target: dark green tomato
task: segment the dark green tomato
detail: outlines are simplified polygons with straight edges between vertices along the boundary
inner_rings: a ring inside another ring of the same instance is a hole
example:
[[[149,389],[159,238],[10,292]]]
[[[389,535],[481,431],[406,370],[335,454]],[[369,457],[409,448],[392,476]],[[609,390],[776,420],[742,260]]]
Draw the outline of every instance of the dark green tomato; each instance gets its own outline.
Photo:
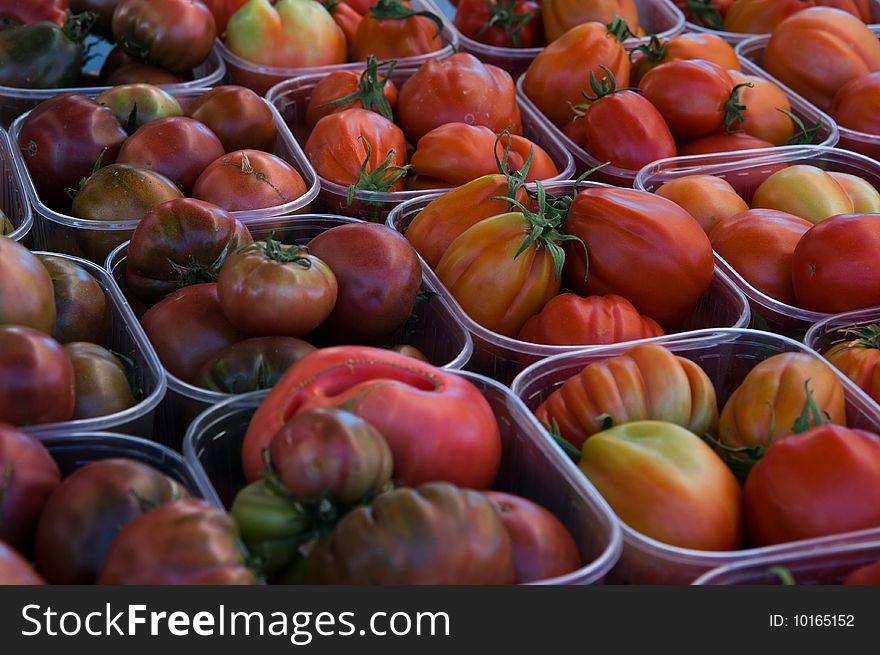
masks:
[[[51,22],[41,22],[9,28],[0,32],[0,85],[22,88],[68,88],[76,85],[83,62],[83,41],[94,19],[90,13],[72,17],[61,27]]]
[[[95,279],[80,266],[70,260],[50,255],[38,255],[39,259],[50,275],[54,289],[56,312],[56,319],[51,335],[62,344],[77,341],[90,341],[96,343],[104,343],[106,336],[106,297],[103,289]]]
[[[74,368],[74,381],[75,403],[74,419],[79,420],[107,416],[132,407],[135,403],[124,368],[119,359],[103,347],[88,342],[73,342],[65,345],[64,349],[70,357]]]
[[[181,107],[177,100],[167,92],[159,87],[151,84],[126,84],[112,87],[96,97],[96,102],[111,108],[119,121],[130,134],[145,123],[160,118],[171,116],[181,116],[183,112]]]
[[[195,385],[209,390],[224,393],[239,394],[273,387],[289,367],[316,349],[310,344],[294,337],[260,337],[241,341],[220,352],[203,366],[195,381]]]

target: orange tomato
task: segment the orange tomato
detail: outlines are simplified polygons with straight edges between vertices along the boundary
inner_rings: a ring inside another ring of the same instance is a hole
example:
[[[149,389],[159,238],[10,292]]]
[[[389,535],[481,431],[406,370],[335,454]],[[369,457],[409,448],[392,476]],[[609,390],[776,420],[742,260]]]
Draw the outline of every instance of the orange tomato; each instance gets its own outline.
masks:
[[[793,165],[776,172],[769,177],[756,189],[752,201],[752,208],[763,208],[779,210],[805,219],[814,224],[834,215],[853,213],[853,202],[838,182],[825,171],[817,167],[809,165]]]
[[[691,214],[700,224],[707,234],[716,223],[722,219],[748,210],[748,206],[728,182],[719,177],[708,175],[688,175],[664,184],[655,191],[656,194],[673,201]]]
[[[880,104],[880,71],[852,79],[841,87],[834,96],[828,112],[840,126],[853,130],[870,134],[880,135],[880,114],[875,110]]]
[[[574,27],[581,24],[594,21],[607,25],[617,17],[622,18],[633,33],[637,33],[639,29],[639,16],[634,0],[542,0],[541,11],[546,38],[549,43],[557,39]]]
[[[843,189],[853,204],[853,211],[858,214],[880,213],[880,193],[868,182],[862,178],[854,175],[844,173],[829,171],[828,175],[832,177]]]
[[[815,5],[815,0],[736,0],[728,10],[724,20],[723,29],[728,32],[758,34],[764,34],[772,32],[783,20],[792,14]]]
[[[649,47],[643,47],[633,51],[630,83],[638,84],[644,74],[654,67],[670,61],[700,59],[717,64],[726,70],[740,70],[740,64],[733,47],[721,38],[713,34],[696,32],[682,34],[662,43],[653,39]]]
[[[880,403],[880,326],[874,324],[855,328],[848,331],[857,338],[837,344],[824,353],[825,358],[876,401]]]
[[[408,1],[400,0],[379,0],[369,8],[358,26],[353,39],[348,44],[349,58],[353,61],[364,61],[370,54],[381,60],[395,59],[426,54],[443,49],[443,42],[440,36],[442,24],[436,15],[428,12],[433,18],[417,14]],[[408,11],[413,12],[402,18],[393,17],[397,15],[405,15]]]
[[[760,77],[742,74],[738,71],[727,71],[735,84],[751,84],[739,88],[739,103],[746,107],[742,110],[743,120],[733,122],[730,126],[731,130],[743,130],[748,134],[776,145],[784,145],[794,135],[794,125],[792,119],[786,112],[791,112],[791,107],[788,99],[784,93],[776,84]]]

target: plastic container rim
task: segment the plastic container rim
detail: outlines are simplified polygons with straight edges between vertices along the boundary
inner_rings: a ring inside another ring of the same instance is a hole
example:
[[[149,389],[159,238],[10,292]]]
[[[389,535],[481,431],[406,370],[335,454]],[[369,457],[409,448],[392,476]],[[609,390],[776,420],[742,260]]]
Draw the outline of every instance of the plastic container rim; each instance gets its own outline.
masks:
[[[22,240],[32,228],[33,222],[33,212],[29,198],[16,161],[11,140],[7,131],[0,126],[0,156],[4,161],[13,179],[13,185],[21,196],[23,217],[20,224],[9,234],[4,237],[17,242]]]

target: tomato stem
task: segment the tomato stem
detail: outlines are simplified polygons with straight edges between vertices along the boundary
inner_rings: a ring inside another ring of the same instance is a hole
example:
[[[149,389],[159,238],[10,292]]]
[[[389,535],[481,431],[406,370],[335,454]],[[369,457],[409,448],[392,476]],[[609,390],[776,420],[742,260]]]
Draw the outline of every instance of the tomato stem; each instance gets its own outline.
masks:
[[[800,434],[812,428],[831,422],[829,417],[823,415],[809,387],[809,379],[804,382],[804,388],[806,399],[804,407],[801,414],[795,421],[792,427],[793,434]]]
[[[801,119],[791,112],[781,108],[777,108],[778,111],[788,116],[793,123],[796,129],[795,133],[786,141],[785,145],[804,145],[813,143],[821,126],[821,122],[817,120],[811,127],[807,128]]]
[[[90,32],[96,21],[97,16],[94,12],[87,11],[74,15],[68,8],[67,13],[67,18],[61,29],[65,36],[72,41],[77,42],[82,42]]]
[[[411,17],[421,16],[430,20],[434,23],[437,29],[435,37],[439,37],[443,29],[443,23],[441,18],[434,13],[429,11],[416,11],[411,8],[404,5],[401,0],[377,0],[377,2],[371,6],[368,13],[373,18],[377,20],[387,19],[398,20],[405,20]]]
[[[782,585],[789,586],[795,586],[797,584],[793,575],[789,569],[785,567],[776,565],[769,568],[768,572],[776,575],[779,579]]]
[[[664,46],[656,35],[652,34],[648,45],[640,45],[634,48],[630,56],[632,61],[632,55],[640,51],[651,63],[659,63],[666,57],[666,51]]]
[[[857,338],[850,343],[846,344],[845,348],[859,348],[880,349],[880,325],[876,324],[849,328],[842,330],[843,334],[853,335]]]
[[[321,105],[321,107],[336,107],[346,105],[353,102],[359,102],[364,109],[380,114],[390,121],[393,120],[393,111],[384,93],[384,88],[389,81],[396,65],[396,60],[381,63],[371,54],[367,60],[367,64],[359,79],[359,88],[356,92],[328,103]],[[387,66],[388,68],[382,80],[378,80],[378,70],[380,66]]]
[[[745,119],[743,112],[747,109],[747,105],[740,103],[740,92],[743,87],[754,88],[753,84],[749,82],[744,82],[735,85],[732,90],[725,106],[725,113],[724,124],[726,133],[731,134],[741,130],[741,126]]]
[[[724,20],[718,8],[714,6],[710,0],[687,0],[684,7],[693,21],[699,25],[716,29],[722,29]]]
[[[364,136],[358,136],[358,140],[364,144],[366,154],[362,162],[359,179],[357,183],[349,185],[347,195],[345,207],[349,207],[353,202],[356,191],[361,190],[380,192],[386,192],[392,189],[395,184],[409,172],[413,165],[398,166],[392,164],[397,153],[394,149],[390,150],[383,161],[371,171],[367,171],[372,154],[372,146]]]
[[[481,36],[494,26],[500,28],[510,37],[513,47],[519,48],[522,44],[519,33],[534,17],[534,13],[515,14],[515,7],[517,0],[486,0],[490,16],[475,36]]]
[[[278,196],[282,203],[286,202],[286,198],[282,192],[271,182],[265,173],[256,170],[252,165],[247,155],[242,153],[241,163],[237,164],[233,161],[224,162],[224,165],[239,168],[242,174],[253,175],[260,182],[266,183]]]
[[[582,457],[582,451],[561,436],[561,432],[557,420],[553,418],[550,425],[544,424],[545,429],[556,444],[575,464],[579,464]]]
[[[270,236],[261,242],[255,242],[245,247],[261,250],[267,259],[285,264],[296,264],[305,269],[311,268],[312,264],[311,260],[309,259],[307,247],[296,245],[286,245],[274,239]]]
[[[609,34],[615,37],[618,41],[622,42],[629,38],[633,38],[636,36],[630,29],[626,21],[621,16],[617,15],[606,27]]]

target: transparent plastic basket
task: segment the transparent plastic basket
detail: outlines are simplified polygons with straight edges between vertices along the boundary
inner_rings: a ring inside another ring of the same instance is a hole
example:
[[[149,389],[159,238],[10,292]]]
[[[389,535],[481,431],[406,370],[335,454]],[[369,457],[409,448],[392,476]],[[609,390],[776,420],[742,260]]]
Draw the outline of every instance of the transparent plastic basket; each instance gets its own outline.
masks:
[[[42,102],[59,94],[70,92],[78,93],[94,97],[111,87],[103,86],[41,89],[30,89],[0,86],[0,126],[7,128],[20,116],[32,109]],[[161,85],[166,90],[173,93],[214,86],[222,81],[226,73],[225,65],[218,48],[214,46],[207,60],[193,70],[193,80],[177,84]]]
[[[838,124],[839,139],[836,145],[840,148],[860,153],[876,159],[880,158],[880,135],[866,133],[847,128]],[[741,60],[750,72],[759,71],[765,77],[772,80],[781,85],[778,81],[762,68],[763,64],[763,54],[770,36],[759,36],[742,42],[736,49]],[[880,21],[880,0],[872,0],[872,9],[875,13],[875,20]],[[870,25],[871,31],[880,38],[880,25]]]
[[[232,53],[219,38],[215,44],[226,64],[227,76],[230,83],[248,87],[263,96],[274,86],[285,80],[302,75],[323,75],[341,69],[358,69],[363,67],[364,62],[354,62],[316,67],[284,68],[260,65],[246,60]],[[414,9],[422,11],[432,11],[438,15],[444,25],[440,35],[444,45],[440,50],[422,55],[398,58],[398,64],[402,67],[417,66],[430,59],[447,57],[458,50],[458,34],[448,19],[429,2],[425,0],[411,0],[411,4]]]
[[[41,436],[56,436],[74,432],[87,432],[113,430],[146,437],[152,434],[154,413],[166,392],[166,377],[156,354],[149,342],[131,308],[108,272],[94,263],[67,255],[49,252],[36,252],[58,257],[77,264],[89,273],[103,289],[107,302],[107,320],[106,341],[101,345],[133,362],[133,367],[128,373],[136,403],[133,407],[107,416],[56,423],[27,426],[28,431]]]
[[[482,43],[464,35],[453,25],[458,37],[460,50],[472,54],[485,63],[500,67],[508,71],[515,79],[525,72],[532,61],[544,48],[518,48],[498,47]],[[648,35],[655,34],[664,40],[674,37],[684,31],[685,23],[684,13],[670,0],[635,0],[641,26]],[[448,1],[438,0],[433,4],[452,21],[456,10]],[[625,40],[624,45],[630,52],[640,45],[646,45],[650,40],[650,36],[639,38],[633,38]]]
[[[708,570],[748,558],[794,552],[880,537],[880,528],[759,548],[748,548],[736,551],[703,551],[674,547],[645,536],[621,522],[624,535],[624,549],[620,560],[611,575],[613,581],[642,584],[688,584]],[[782,352],[799,352],[820,356],[802,344],[786,337],[748,329],[720,329],[696,331],[655,340],[673,352],[698,364],[707,374],[715,386],[720,409],[752,368],[760,361]],[[546,359],[524,370],[513,382],[512,391],[533,411],[559,386],[590,364],[623,354],[632,344],[611,346],[561,355]],[[847,424],[851,427],[880,433],[880,413],[846,377],[837,373],[844,388]],[[584,484],[591,484],[583,477]]]
[[[430,268],[423,262],[426,277],[439,289],[453,310],[459,322],[463,324],[471,334],[474,342],[474,353],[468,368],[508,384],[522,369],[543,358],[568,352],[584,350],[585,346],[555,346],[535,344],[504,336],[485,328],[472,319],[463,309]],[[716,327],[743,327],[749,324],[750,317],[747,299],[717,266],[709,288],[700,299],[692,315],[685,323],[682,329],[687,330]],[[443,192],[435,192],[402,204],[389,215],[388,224],[404,234],[414,218],[429,203]],[[547,191],[556,194],[570,194],[574,184],[573,180],[544,185]],[[582,182],[578,189],[607,185],[589,182]]]
[[[880,190],[880,162],[859,154],[836,148],[816,146],[788,146],[741,152],[671,158],[657,161],[641,169],[636,180],[636,188],[653,192],[663,184],[686,175],[703,174],[718,176],[728,181],[750,203],[755,188],[772,173],[788,164],[809,164],[826,170],[859,175]],[[752,311],[752,326],[800,339],[813,324],[826,318],[829,314],[802,309],[779,302],[754,288],[721,257],[716,253],[716,263],[734,282],[748,298]]]
[[[782,567],[793,576],[796,585],[838,585],[856,568],[880,561],[880,540],[865,543],[844,544],[812,551],[796,552],[773,556],[759,557],[719,567],[706,573],[695,580],[694,585],[781,585],[784,581],[772,567]]]
[[[816,136],[817,145],[832,146],[838,141],[838,129],[836,123],[824,113],[758,68],[743,68],[744,73],[771,80],[779,86],[789,99],[792,113],[803,121],[808,127],[818,122],[819,126]],[[528,107],[542,118],[547,128],[574,156],[576,174],[580,174],[603,163],[573,141],[547,119],[527,96],[523,88],[524,75],[517,80],[517,95],[522,105]],[[638,170],[629,169],[608,165],[595,172],[594,179],[619,186],[628,187],[634,186]],[[750,151],[732,151],[737,154]],[[744,61],[740,56],[741,66]]]
[[[584,566],[575,572],[541,582],[541,584],[600,584],[618,558],[621,545],[620,531],[605,501],[592,489],[579,482],[579,472],[568,466],[556,447],[541,435],[541,428],[522,404],[503,386],[482,376],[461,372],[463,376],[479,388],[492,407],[498,420],[502,438],[502,459],[499,474],[494,488],[525,497],[547,508],[567,527],[578,545]],[[249,421],[267,392],[257,392],[209,409],[190,426],[184,445],[184,453],[202,488],[212,485],[215,491],[214,501],[229,506],[238,490],[246,485],[241,464],[241,447]]]
[[[34,212],[33,239],[36,246],[40,248],[85,257],[101,264],[113,248],[130,238],[139,220],[101,221],[81,219],[52,210],[41,201],[20,150],[17,146],[25,114],[14,122],[9,133],[15,163]],[[300,197],[284,204],[262,209],[231,212],[251,228],[278,224],[279,217],[308,212],[318,193],[320,184],[314,170],[284,122],[271,104],[267,103],[275,119],[277,130],[277,137],[273,153],[291,164],[301,175],[308,191]],[[210,90],[205,88],[171,91],[173,95],[183,104],[191,102]]]
[[[461,369],[470,359],[473,346],[469,333],[458,321],[452,308],[442,294],[434,297],[427,303],[419,303],[415,309],[414,317],[406,330],[402,329],[398,335],[400,342],[416,347],[435,365],[450,369]],[[168,381],[168,391],[157,411],[155,435],[168,445],[176,449],[180,447],[182,439],[189,424],[205,409],[235,396],[207,390],[186,383],[165,370]],[[350,218],[326,215],[306,215],[297,218],[276,229],[252,229],[253,237],[258,240],[270,236],[283,242],[305,244],[312,238],[333,227],[360,221]],[[108,256],[106,266],[121,289],[126,293],[125,266],[128,244],[125,243]],[[429,278],[424,276],[421,290],[437,292]],[[133,305],[139,304],[135,298],[129,298]]]
[[[6,131],[0,128],[0,208],[10,221],[14,228],[13,232],[5,236],[15,241],[22,241],[28,236],[33,222],[32,211],[14,161],[13,148]]]
[[[316,203],[318,211],[347,215],[374,222],[385,222],[390,211],[401,202],[424,195],[425,190],[411,191],[383,192],[356,190],[350,205],[347,200],[348,188],[319,176],[321,187]],[[301,76],[285,81],[272,88],[267,95],[267,99],[274,104],[291,131],[304,147],[309,135],[305,117],[313,89],[325,74]],[[545,150],[554,162],[559,172],[552,180],[563,180],[572,177],[575,164],[571,155],[558,138],[551,133],[546,122],[537,112],[520,102],[523,135]],[[417,71],[417,67],[395,68],[392,79],[398,88]]]

